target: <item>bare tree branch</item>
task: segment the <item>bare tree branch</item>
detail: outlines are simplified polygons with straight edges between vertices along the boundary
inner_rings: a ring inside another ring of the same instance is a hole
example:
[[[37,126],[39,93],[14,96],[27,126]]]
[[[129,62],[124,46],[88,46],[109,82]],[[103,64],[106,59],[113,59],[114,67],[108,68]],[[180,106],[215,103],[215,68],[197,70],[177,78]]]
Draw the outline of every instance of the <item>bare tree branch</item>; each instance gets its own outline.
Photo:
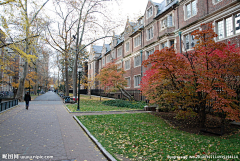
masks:
[[[5,44],[7,43],[3,42],[5,41],[0,38],[0,41],[5,45],[0,46],[0,48],[6,47],[10,45],[18,43],[24,41],[26,41],[26,39],[37,37],[40,35],[36,35],[29,37],[22,40],[21,40],[14,42]]]

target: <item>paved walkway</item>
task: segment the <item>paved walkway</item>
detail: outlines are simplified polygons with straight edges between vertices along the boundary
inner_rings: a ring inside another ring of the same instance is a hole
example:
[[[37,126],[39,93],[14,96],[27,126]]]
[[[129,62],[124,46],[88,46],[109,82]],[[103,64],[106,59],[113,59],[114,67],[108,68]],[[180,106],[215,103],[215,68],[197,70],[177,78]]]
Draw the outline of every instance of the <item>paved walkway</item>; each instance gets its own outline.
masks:
[[[58,95],[52,92],[49,92],[38,97],[33,101],[30,102],[29,110],[26,110],[23,103],[5,112],[0,114],[0,160],[6,160],[3,158],[20,158],[12,160],[20,160],[22,161],[30,159],[19,159],[23,157],[35,157],[33,160],[37,160],[36,157],[49,157],[50,159],[39,159],[40,161],[45,160],[57,160],[98,161],[107,160],[91,140],[90,140],[77,123],[67,111]]]

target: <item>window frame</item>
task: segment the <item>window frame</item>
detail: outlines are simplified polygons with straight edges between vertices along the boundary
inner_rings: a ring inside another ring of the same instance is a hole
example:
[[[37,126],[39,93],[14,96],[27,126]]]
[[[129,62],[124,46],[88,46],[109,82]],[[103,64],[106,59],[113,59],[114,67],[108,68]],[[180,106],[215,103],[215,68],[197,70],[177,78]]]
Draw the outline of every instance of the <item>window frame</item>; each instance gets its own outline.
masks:
[[[105,57],[103,57],[102,60],[102,66],[106,65],[105,64]]]
[[[147,60],[149,56],[153,54],[155,50],[156,49],[152,48],[148,50],[147,50],[145,54],[147,55],[145,55],[146,59]],[[153,52],[152,53],[152,51],[153,51]],[[150,53],[150,54],[149,55],[149,53]]]
[[[221,0],[212,0],[213,5],[215,5],[223,1]]]
[[[125,43],[125,52],[129,52],[130,51],[130,41],[128,41]],[[127,46],[129,47],[127,48]],[[128,45],[127,45],[128,44]],[[128,50],[127,50],[128,49]]]
[[[127,80],[127,84],[126,88],[130,88],[131,86],[131,77],[129,76],[130,77],[125,77],[126,82]],[[128,80],[129,80],[129,81],[128,82]]]
[[[139,73],[138,75],[134,75],[134,87],[140,87],[141,79],[141,75]],[[140,80],[136,80],[137,77],[139,79],[140,77]],[[135,84],[138,83],[138,85]],[[137,83],[137,81],[138,81],[138,82]]]
[[[117,58],[121,57],[123,54],[122,48],[123,49],[121,45],[118,49],[117,47]],[[120,56],[119,51],[122,51],[120,52],[121,54]]]
[[[139,54],[135,56],[134,57],[134,68],[141,66],[141,55]],[[135,61],[137,61],[136,58],[139,57],[139,62],[139,64],[135,64],[138,63],[138,62]]]
[[[116,64],[117,66],[117,70],[121,69],[122,67],[122,63],[121,62]]]
[[[131,59],[129,59],[125,61],[124,60],[124,64],[125,70],[130,70],[131,68]],[[126,66],[127,65],[126,62],[128,62],[129,61],[129,65],[127,69]]]
[[[194,48],[197,43],[197,41],[198,40],[194,39],[194,35],[191,35],[192,32],[191,32],[189,33],[188,33],[184,35],[183,34],[184,41],[183,39],[184,45],[185,46],[183,46],[185,51],[190,50],[192,50],[193,46]],[[186,36],[188,36],[188,48],[187,48],[186,44],[187,46],[186,41]],[[191,44],[195,43],[194,44],[194,45]]]
[[[141,40],[142,42],[141,38],[141,34],[140,34],[134,37],[134,48],[139,47],[141,44]],[[136,44],[136,42],[137,42],[137,43]]]
[[[175,0],[166,0],[166,5],[168,5],[174,1]]]
[[[147,17],[146,15],[147,19],[148,19],[153,16],[153,6],[150,6],[147,10]],[[149,12],[151,8],[151,14],[150,16]]]
[[[115,53],[114,49],[113,51],[112,49],[111,56],[112,54],[112,59],[115,59],[116,58]]]
[[[222,41],[222,40],[230,38],[240,34],[240,11],[234,13],[224,17],[215,21],[215,30],[218,35],[219,36],[215,39],[218,41]],[[229,25],[226,23],[228,22],[227,19],[230,19],[230,29],[228,29]],[[232,31],[232,33],[228,34],[229,32],[227,31]],[[219,35],[222,34],[221,36]],[[221,30],[220,29],[221,26]],[[221,22],[221,25],[220,24]]]
[[[163,48],[168,47],[168,41],[165,41],[161,43],[161,49],[165,49]],[[163,45],[164,45],[164,46],[163,47]]]
[[[198,0],[191,0],[187,2],[186,2],[184,6],[184,10],[183,8],[184,12],[184,19],[187,20],[197,15],[198,13],[198,7],[197,9]],[[188,5],[190,5],[191,14],[188,18]],[[195,11],[197,13],[193,13],[193,2],[195,2],[195,8],[196,6]]]
[[[174,20],[173,22],[174,15],[175,14],[171,13],[167,15],[162,19],[161,19],[160,23],[161,21],[161,29],[159,30],[163,30],[169,27],[174,27]],[[171,25],[169,25],[170,20],[169,19],[171,15]],[[165,26],[164,24],[164,19],[166,22]]]
[[[106,63],[112,62],[111,61],[111,57],[109,53],[106,57]]]
[[[152,27],[147,28],[146,32],[147,36],[145,37],[147,37],[147,41],[152,40],[154,37],[154,26],[150,26]]]

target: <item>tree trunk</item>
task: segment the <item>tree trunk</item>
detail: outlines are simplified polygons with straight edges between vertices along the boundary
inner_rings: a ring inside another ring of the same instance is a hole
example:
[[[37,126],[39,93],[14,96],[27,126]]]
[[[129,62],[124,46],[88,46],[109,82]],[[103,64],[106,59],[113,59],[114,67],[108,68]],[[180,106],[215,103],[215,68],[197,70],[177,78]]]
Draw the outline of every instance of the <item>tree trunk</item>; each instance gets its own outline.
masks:
[[[199,114],[200,118],[200,127],[203,128],[205,127],[206,117],[206,104],[204,103],[202,103],[200,104],[201,108],[200,106],[201,109]]]
[[[24,85],[28,69],[28,63],[27,60],[24,64],[24,68],[23,73],[19,81],[19,88],[18,86],[17,94],[16,98],[21,101],[23,101],[24,91]]]
[[[65,57],[65,71],[66,83],[65,81],[66,95],[64,96],[69,96],[69,78],[68,65],[68,61]]]

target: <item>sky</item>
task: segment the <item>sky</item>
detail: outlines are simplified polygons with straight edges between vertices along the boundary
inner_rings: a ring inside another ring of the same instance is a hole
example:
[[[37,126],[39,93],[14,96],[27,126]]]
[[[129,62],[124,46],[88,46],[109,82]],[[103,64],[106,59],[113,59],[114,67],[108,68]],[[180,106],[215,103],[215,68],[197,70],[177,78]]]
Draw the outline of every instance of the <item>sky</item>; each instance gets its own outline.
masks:
[[[117,34],[119,34],[123,32],[128,16],[130,21],[134,21],[135,20],[144,14],[148,1],[148,0],[110,0],[109,5],[112,14],[115,15],[116,18],[120,18],[123,19],[123,26],[114,32]],[[157,2],[159,3],[164,0],[154,0],[152,1]],[[100,42],[96,45],[100,45],[103,43],[101,42]],[[50,71],[53,74],[54,69]],[[115,2],[117,1],[117,3]]]

